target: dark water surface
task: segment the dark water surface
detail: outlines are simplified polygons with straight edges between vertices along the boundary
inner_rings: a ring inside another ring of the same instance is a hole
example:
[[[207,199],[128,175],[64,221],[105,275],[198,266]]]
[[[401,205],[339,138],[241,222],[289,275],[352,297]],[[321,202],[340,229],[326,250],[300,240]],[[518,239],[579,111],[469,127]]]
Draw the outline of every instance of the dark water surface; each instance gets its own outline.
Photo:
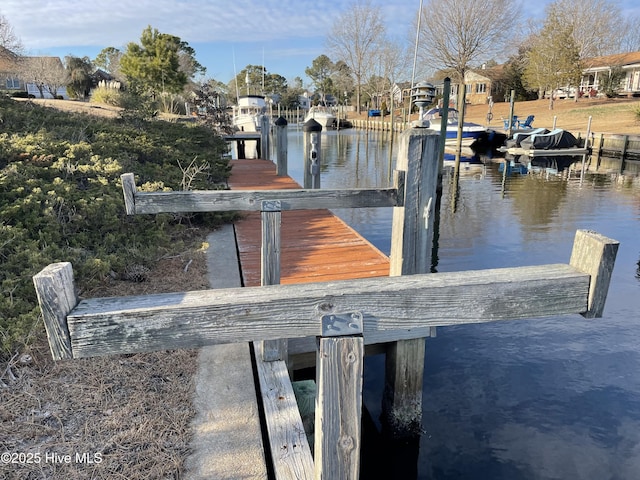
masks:
[[[640,177],[608,173],[580,173],[580,168],[559,174],[543,170],[504,177],[497,164],[463,166],[455,212],[452,207],[449,169],[445,172],[437,266],[439,272],[568,262],[576,229],[591,229],[621,242],[603,318],[589,320],[575,316],[438,328],[438,337],[426,339],[423,414],[424,431],[415,450],[388,451],[382,464],[379,451],[365,459],[364,473],[396,462],[403,467],[391,467],[382,478],[532,480],[579,479],[640,479]],[[389,185],[389,134],[347,130],[323,133],[322,187],[383,187]],[[354,209],[335,212],[385,253],[390,249],[391,209]],[[365,364],[365,402],[373,424],[378,424],[383,380],[384,358],[368,357]],[[289,173],[302,184],[302,133],[291,127],[289,139]]]

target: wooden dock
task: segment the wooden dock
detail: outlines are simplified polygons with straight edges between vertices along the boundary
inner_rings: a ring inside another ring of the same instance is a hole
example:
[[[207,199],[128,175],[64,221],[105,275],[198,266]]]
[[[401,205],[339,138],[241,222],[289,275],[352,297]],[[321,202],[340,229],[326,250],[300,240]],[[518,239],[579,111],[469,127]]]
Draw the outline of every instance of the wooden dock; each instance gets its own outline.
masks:
[[[63,262],[49,265],[33,278],[54,360],[183,348],[197,348],[230,344],[244,366],[230,376],[231,355],[212,351],[219,362],[215,370],[204,368],[213,382],[224,376],[225,380],[211,389],[201,388],[200,400],[209,407],[199,416],[209,422],[198,431],[198,442],[208,444],[201,452],[208,457],[189,478],[248,478],[262,480],[269,469],[278,480],[359,478],[364,350],[364,344],[383,344],[386,349],[383,419],[392,435],[415,435],[421,425],[424,340],[438,326],[576,314],[590,318],[601,317],[619,243],[594,232],[578,230],[569,264],[562,264],[434,274],[430,273],[438,164],[437,134],[421,128],[403,132],[393,189],[302,190],[290,177],[276,175],[274,165],[264,160],[232,160],[231,190],[159,192],[138,192],[133,172],[121,176],[127,215],[167,212],[243,211],[246,217],[211,242],[214,259],[226,261],[212,269],[227,281],[230,268],[241,266],[244,287],[236,287],[238,280],[211,290],[110,298],[77,299],[71,263]],[[315,401],[313,455],[304,431],[291,380],[292,343],[311,339],[315,353],[317,389]],[[327,209],[393,206],[392,241],[390,260]],[[223,393],[248,381],[246,388],[234,388],[242,396],[254,386],[254,372],[249,363],[254,363],[259,385],[235,418],[243,421],[237,425],[227,410],[240,404],[231,397],[207,400],[211,392]],[[251,418],[252,428],[261,429],[255,413],[262,404],[264,442],[250,448],[239,436],[235,443],[228,438],[248,429],[243,419]],[[230,471],[220,472],[218,459],[226,455]]]
[[[389,276],[389,258],[339,218],[325,208],[316,210],[299,210],[282,212],[281,275],[280,284],[295,284],[324,281]],[[278,177],[273,162],[262,160],[232,160],[232,173],[228,185],[235,190],[301,189],[291,177]],[[244,219],[235,223],[237,242],[244,286],[259,286],[261,271],[261,218],[259,212],[252,212],[245,215]]]

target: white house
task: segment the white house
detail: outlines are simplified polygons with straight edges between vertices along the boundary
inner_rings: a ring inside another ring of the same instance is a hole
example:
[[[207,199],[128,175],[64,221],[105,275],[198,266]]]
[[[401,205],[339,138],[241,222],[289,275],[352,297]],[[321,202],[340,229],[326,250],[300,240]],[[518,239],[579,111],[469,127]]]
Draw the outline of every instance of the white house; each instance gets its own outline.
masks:
[[[620,86],[619,94],[630,96],[640,96],[640,52],[625,53],[591,58],[586,60],[579,88],[580,92],[584,94],[594,91],[598,92],[603,89],[604,82],[608,77],[613,67],[621,67],[626,74]]]

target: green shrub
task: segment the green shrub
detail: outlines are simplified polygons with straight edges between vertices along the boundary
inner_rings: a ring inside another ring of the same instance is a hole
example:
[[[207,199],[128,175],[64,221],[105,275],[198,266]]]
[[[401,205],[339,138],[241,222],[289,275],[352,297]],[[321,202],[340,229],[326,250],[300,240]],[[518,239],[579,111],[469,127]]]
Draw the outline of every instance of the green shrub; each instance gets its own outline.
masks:
[[[230,167],[223,155],[226,150],[225,142],[211,131],[199,126],[158,121],[129,124],[122,119],[108,120],[81,114],[68,114],[7,99],[0,99],[3,121],[0,125],[0,273],[0,357],[8,355],[27,341],[40,315],[31,277],[51,262],[71,261],[80,292],[100,286],[111,273],[120,274],[131,262],[151,267],[155,260],[166,253],[184,251],[184,237],[194,227],[210,227],[227,219],[230,215],[207,214],[189,217],[190,225],[184,225],[184,218],[166,214],[130,217],[125,215],[120,180],[121,173],[135,172],[138,184],[157,184],[169,189],[179,189],[184,180],[184,173],[179,164],[188,165],[195,158],[209,165],[207,175],[200,175],[193,179],[192,188],[211,189],[228,177]]]

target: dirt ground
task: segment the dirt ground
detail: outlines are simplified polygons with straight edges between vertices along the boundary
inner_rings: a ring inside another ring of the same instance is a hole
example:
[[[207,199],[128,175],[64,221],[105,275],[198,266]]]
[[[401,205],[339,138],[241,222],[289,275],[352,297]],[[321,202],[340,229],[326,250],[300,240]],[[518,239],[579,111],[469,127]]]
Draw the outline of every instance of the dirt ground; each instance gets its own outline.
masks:
[[[195,413],[192,402],[197,351],[186,350],[59,361],[52,361],[45,335],[40,335],[27,351],[17,353],[8,363],[0,365],[0,478],[8,480],[57,479],[79,480],[88,479],[183,479],[183,463],[189,453],[190,425]],[[107,280],[99,291],[85,292],[85,296],[108,296],[191,290],[207,288],[205,253],[199,248],[170,258],[161,259],[146,281],[141,283]]]

